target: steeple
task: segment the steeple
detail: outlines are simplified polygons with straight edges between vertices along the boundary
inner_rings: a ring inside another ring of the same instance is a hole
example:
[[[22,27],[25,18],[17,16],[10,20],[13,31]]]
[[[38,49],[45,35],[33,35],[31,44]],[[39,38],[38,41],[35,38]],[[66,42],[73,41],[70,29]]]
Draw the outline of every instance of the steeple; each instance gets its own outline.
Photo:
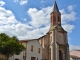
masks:
[[[51,16],[51,27],[57,25],[61,26],[61,13],[59,11],[56,1],[54,1],[54,7],[52,13],[50,14]]]
[[[57,5],[56,0],[54,1],[54,5],[53,12],[59,12],[58,6]]]

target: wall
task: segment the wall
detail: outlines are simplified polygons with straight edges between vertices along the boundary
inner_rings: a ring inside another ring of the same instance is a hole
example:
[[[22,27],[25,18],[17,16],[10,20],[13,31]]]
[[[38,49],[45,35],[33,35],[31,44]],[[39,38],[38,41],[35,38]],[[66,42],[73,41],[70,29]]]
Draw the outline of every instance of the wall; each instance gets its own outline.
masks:
[[[48,32],[47,34],[39,38],[38,40],[41,45],[43,49],[42,50],[42,59],[48,59],[49,60],[49,48],[50,40],[50,36]]]
[[[41,60],[42,58],[42,48],[38,41],[36,40],[33,41],[29,41],[27,44],[27,60],[31,60],[31,57],[36,57],[36,60],[37,60],[38,57],[38,60]],[[35,46],[34,47],[33,53],[31,50],[31,45]],[[40,53],[38,53],[38,48],[40,48]]]
[[[37,60],[38,57],[38,60],[41,60],[42,58],[42,48],[38,41],[36,40],[32,40],[27,42],[22,42],[22,44],[26,47],[26,60],[31,60],[31,57],[36,57],[36,60]],[[17,57],[19,60],[23,60],[23,56],[25,52],[25,51],[23,51],[19,54],[21,55],[15,55],[9,58],[9,60],[15,60]],[[32,53],[31,49],[31,45],[35,46],[34,47],[34,51]],[[38,48],[40,48],[40,53],[38,53]]]

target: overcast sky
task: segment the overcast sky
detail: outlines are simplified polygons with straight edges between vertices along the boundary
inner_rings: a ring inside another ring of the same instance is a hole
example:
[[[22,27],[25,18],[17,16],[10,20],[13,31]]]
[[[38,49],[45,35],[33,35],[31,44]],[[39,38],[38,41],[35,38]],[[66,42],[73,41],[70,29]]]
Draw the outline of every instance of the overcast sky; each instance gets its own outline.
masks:
[[[27,39],[38,38],[44,35],[49,31],[50,25],[50,13],[51,13],[53,8],[54,0],[0,0],[0,33],[5,33],[9,35],[9,36],[13,36],[13,35],[17,36],[20,40],[23,39]],[[75,49],[80,49],[80,16],[79,18],[80,14],[80,0],[57,0],[58,7],[62,15],[61,16],[62,26],[68,33],[68,39],[70,47],[70,50]]]

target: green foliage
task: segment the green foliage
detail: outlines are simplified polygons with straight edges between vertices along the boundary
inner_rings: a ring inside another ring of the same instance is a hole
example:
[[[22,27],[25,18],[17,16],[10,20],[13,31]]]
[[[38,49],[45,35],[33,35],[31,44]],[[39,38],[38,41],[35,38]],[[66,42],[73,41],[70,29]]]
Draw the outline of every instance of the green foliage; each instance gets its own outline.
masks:
[[[15,54],[18,54],[26,48],[21,44],[19,44],[19,41],[16,36],[10,37],[6,34],[5,33],[1,33],[0,36],[0,54],[2,54],[6,56],[7,57],[11,56]]]

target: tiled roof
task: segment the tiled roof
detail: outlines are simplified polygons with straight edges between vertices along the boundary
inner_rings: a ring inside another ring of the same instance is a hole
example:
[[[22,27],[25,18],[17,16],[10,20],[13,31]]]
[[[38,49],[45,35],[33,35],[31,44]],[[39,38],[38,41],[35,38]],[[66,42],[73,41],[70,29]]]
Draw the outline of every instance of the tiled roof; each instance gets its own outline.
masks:
[[[80,58],[80,57],[74,55],[70,55],[71,58]]]
[[[80,50],[75,50],[78,51],[80,52]]]
[[[25,40],[19,40],[19,42],[26,42],[36,40],[38,39],[27,39]]]

